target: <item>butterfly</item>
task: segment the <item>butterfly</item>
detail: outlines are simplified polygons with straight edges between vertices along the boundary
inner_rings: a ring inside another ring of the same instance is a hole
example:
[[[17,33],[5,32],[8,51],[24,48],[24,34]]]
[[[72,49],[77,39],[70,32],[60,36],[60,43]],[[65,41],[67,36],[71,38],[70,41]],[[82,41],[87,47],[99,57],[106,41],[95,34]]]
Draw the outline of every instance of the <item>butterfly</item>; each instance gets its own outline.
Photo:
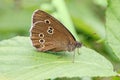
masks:
[[[32,25],[30,31],[30,38],[34,47],[39,51],[43,52],[50,51],[54,52],[65,51],[69,51],[69,52],[73,51],[77,48],[80,48],[82,45],[83,44],[77,41],[76,40],[69,30],[60,22],[56,19],[47,13],[41,10],[38,10],[34,11],[34,12],[32,16]]]

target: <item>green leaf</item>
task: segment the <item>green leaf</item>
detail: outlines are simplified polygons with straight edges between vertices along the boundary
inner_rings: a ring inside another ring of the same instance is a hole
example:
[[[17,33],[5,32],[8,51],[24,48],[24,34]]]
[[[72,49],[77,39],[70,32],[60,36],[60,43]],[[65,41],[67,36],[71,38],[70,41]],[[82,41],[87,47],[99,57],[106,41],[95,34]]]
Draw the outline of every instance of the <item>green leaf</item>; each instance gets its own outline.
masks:
[[[70,18],[70,15],[68,11],[67,7],[64,0],[52,0],[52,3],[56,8],[58,12],[57,15],[58,13],[59,19],[60,19],[62,23],[64,23],[65,26],[68,30],[72,31],[71,32],[77,40],[79,40],[77,34],[76,36],[76,32],[72,21]],[[63,17],[63,15],[64,15],[64,16]]]
[[[108,43],[112,49],[115,54],[120,58],[120,28],[119,30],[120,26],[120,0],[109,0],[109,5],[107,9],[106,16],[106,23],[107,29],[106,27],[107,34],[107,38],[106,39]]]
[[[111,63],[106,59],[102,56],[93,50],[85,47],[83,47],[79,49],[81,54],[80,55],[76,54],[75,61],[76,62],[72,63],[73,56],[72,52],[70,53],[65,53],[65,55],[62,55],[62,53],[57,53],[59,54],[53,53],[47,53],[37,52],[35,48],[31,45],[30,40],[28,37],[19,37],[19,36],[14,38],[6,40],[0,42],[0,78],[4,78],[8,80],[39,80],[51,78],[62,77],[81,77],[88,76],[92,77],[99,76],[103,77],[104,76],[113,76],[117,75],[117,73],[113,71],[113,67]],[[61,56],[63,57],[60,57]]]
[[[85,34],[89,34],[87,35],[91,36],[95,38],[99,38],[97,39],[101,38],[104,39],[105,37],[105,28],[103,23],[100,19],[99,17],[98,19],[98,14],[100,18],[101,17],[102,17],[104,16],[100,16],[100,14],[102,14],[105,12],[103,11],[101,9],[95,6],[97,4],[93,3],[96,1],[94,0],[83,0],[82,2],[79,0],[74,0],[76,1],[72,0],[65,0],[67,1],[67,5],[69,9],[68,10],[70,11],[72,20],[73,20],[75,27],[80,31],[85,32]],[[97,8],[95,9],[100,9],[99,11],[102,11],[100,12],[97,11],[98,12],[96,15],[96,11],[96,10],[95,10],[91,7],[95,7]],[[95,33],[96,33],[96,35],[92,35]],[[100,1],[102,0],[98,0]],[[105,3],[105,0],[104,1]]]

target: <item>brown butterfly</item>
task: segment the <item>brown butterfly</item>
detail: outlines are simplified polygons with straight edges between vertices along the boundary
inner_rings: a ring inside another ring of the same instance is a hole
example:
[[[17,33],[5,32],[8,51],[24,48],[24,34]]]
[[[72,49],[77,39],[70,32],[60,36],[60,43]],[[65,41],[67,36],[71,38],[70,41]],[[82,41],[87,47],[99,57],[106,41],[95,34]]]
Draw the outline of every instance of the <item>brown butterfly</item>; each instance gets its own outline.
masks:
[[[74,48],[80,48],[82,44],[76,41],[76,39],[74,37],[66,27],[56,19],[47,13],[43,11],[39,10],[37,10],[33,13],[32,18],[32,26],[30,32],[31,36],[30,34],[30,37],[32,41],[33,46],[39,51],[43,52],[48,51],[56,52],[61,51],[72,51],[76,49]]]

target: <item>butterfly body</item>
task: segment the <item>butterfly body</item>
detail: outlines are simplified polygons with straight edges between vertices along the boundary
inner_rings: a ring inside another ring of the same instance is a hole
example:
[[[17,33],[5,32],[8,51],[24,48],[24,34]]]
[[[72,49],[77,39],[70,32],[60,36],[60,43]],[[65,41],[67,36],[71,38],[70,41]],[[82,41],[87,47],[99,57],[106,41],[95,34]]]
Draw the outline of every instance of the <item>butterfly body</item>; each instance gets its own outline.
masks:
[[[39,10],[36,10],[33,15],[32,18],[32,26],[30,32],[31,32],[30,37],[32,41],[33,46],[36,47],[37,50],[40,51],[51,51],[55,52],[62,51],[72,51],[76,48],[77,48],[81,47],[81,43],[77,42],[73,35],[71,34],[67,28],[56,19],[47,13],[43,11]]]

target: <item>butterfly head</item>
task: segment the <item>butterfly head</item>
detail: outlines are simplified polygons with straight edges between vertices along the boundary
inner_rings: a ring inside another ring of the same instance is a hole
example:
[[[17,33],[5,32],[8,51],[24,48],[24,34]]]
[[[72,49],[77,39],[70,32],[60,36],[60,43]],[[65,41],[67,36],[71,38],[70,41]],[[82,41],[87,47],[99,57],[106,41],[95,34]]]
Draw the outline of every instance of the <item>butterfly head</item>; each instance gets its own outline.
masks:
[[[82,43],[76,41],[76,45],[75,46],[76,48],[80,48],[82,45]]]

